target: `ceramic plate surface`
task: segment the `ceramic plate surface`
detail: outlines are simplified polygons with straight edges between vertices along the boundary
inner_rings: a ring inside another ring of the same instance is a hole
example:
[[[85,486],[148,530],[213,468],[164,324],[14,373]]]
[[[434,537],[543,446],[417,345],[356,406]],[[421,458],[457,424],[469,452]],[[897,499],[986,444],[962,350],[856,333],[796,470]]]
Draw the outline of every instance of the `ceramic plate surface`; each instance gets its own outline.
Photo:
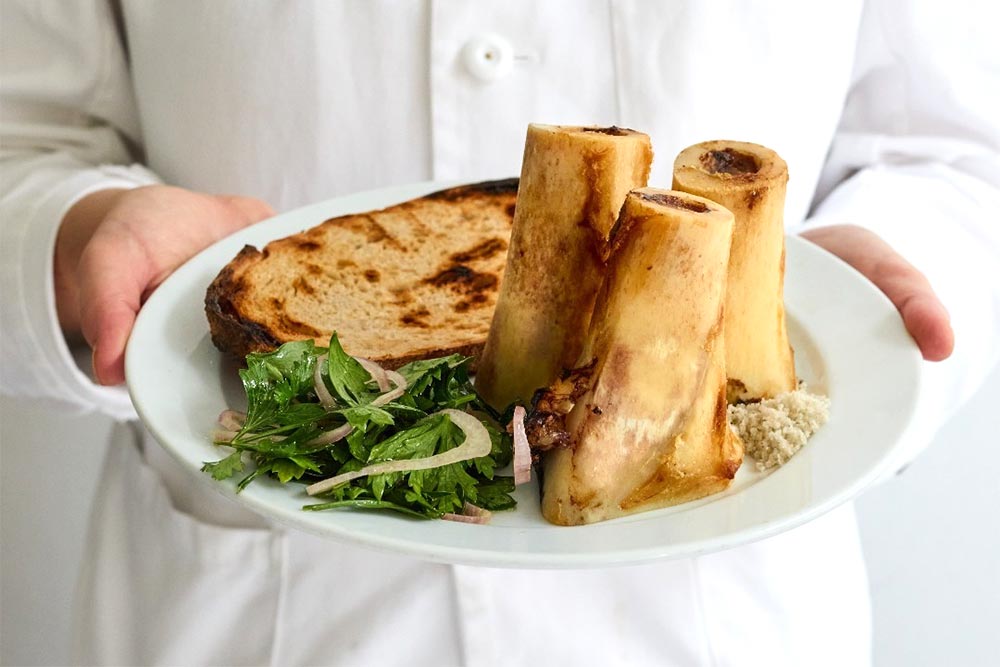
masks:
[[[300,487],[259,479],[237,496],[234,481],[217,482],[199,470],[203,462],[217,460],[226,452],[212,445],[209,436],[219,412],[227,406],[241,408],[245,405],[236,367],[211,344],[203,303],[207,286],[245,243],[261,247],[269,241],[305,230],[331,217],[384,207],[443,188],[442,184],[424,183],[346,196],[286,213],[237,233],[208,248],[179,269],[152,294],[139,316],[127,348],[126,371],[129,389],[139,416],[157,440],[199,480],[270,519],[327,537],[442,562],[514,567],[582,567],[631,563],[704,554],[761,539],[800,525],[855,497],[882,473],[914,416],[920,378],[921,357],[890,302],[864,278],[834,256],[794,236],[787,239],[785,299],[788,325],[799,375],[814,390],[831,396],[831,419],[791,461],[776,471],[761,475],[747,460],[726,492],[683,505],[587,526],[558,528],[541,517],[535,481],[517,489],[518,510],[495,514],[489,525],[417,520],[391,514],[361,511],[303,512],[301,506],[311,501]]]

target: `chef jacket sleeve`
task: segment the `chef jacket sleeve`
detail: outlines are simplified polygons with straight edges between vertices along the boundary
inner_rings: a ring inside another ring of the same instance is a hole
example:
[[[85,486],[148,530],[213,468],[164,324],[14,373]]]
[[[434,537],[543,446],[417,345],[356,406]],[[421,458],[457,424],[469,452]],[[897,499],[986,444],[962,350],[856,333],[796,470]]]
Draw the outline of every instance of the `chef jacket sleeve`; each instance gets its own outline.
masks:
[[[806,228],[849,222],[873,230],[925,274],[950,312],[956,336],[955,354],[946,362],[924,365],[918,424],[908,435],[906,447],[885,472],[901,469],[927,445],[948,416],[980,386],[1000,356],[1000,136],[1000,97],[997,93],[1000,52],[989,27],[999,20],[980,15],[986,5],[960,0],[956,3],[870,1],[862,21],[853,83]]]
[[[104,0],[78,0],[68,3],[4,2],[0,33],[0,75],[2,79],[0,129],[0,279],[3,297],[0,342],[3,362],[0,368],[0,391],[5,394],[53,401],[73,414],[99,410],[122,420],[134,415],[124,387],[97,387],[78,366],[59,326],[55,308],[53,264],[55,236],[63,216],[74,203],[91,192],[109,188],[125,188],[158,182],[155,175],[133,162],[137,154],[138,120],[123,47],[111,6]]]

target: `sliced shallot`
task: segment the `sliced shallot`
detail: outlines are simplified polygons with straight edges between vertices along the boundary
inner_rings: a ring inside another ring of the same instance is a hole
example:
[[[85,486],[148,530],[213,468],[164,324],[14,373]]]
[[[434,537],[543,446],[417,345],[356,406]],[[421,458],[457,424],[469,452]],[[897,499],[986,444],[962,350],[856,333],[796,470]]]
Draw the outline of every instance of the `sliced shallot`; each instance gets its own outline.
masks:
[[[324,433],[310,441],[307,444],[311,446],[318,446],[332,444],[346,437],[352,432],[354,427],[349,423],[344,424]]]
[[[222,428],[213,430],[212,436],[214,442],[230,442],[235,438],[238,433],[238,430],[230,430]]]
[[[526,415],[526,409],[519,405],[514,408],[513,419],[513,469],[515,486],[530,482],[531,478],[531,457],[530,446],[527,439],[524,422]]]
[[[444,513],[440,518],[444,520],[458,522],[473,524],[485,524],[489,522],[489,518],[480,517],[461,514],[449,513]]]
[[[403,395],[408,385],[407,381],[402,375],[395,371],[385,371],[386,377],[396,386],[392,390],[382,394],[373,400],[371,405],[377,407],[382,406]]]
[[[359,357],[353,357],[370,375],[372,380],[376,382],[380,392],[385,392],[389,390],[389,380],[386,372],[381,366],[374,362],[365,358]]]
[[[232,431],[239,431],[242,427],[246,419],[246,414],[235,410],[227,409],[221,412],[218,418],[218,422],[225,430]]]
[[[461,513],[445,513],[441,518],[445,520],[468,523],[481,524],[485,524],[490,521],[492,514],[489,510],[479,507],[469,502],[465,502]]]
[[[322,367],[323,363],[327,358],[327,354],[317,356],[314,373],[314,390],[322,405],[329,410],[337,407],[336,401],[326,386],[322,376]]]
[[[477,418],[467,413],[453,409],[445,409],[433,414],[446,414],[466,435],[463,443],[445,452],[424,458],[387,461],[366,466],[356,471],[346,472],[308,486],[306,490],[309,495],[313,496],[330,490],[344,483],[360,477],[383,473],[431,469],[458,462],[482,457],[490,453],[492,447],[488,431]]]
[[[463,506],[463,511],[462,513],[468,516],[482,517],[486,517],[488,518],[492,516],[492,512],[484,508],[478,506],[466,501]]]
[[[404,388],[404,389],[408,387],[408,383],[404,376],[396,371],[391,370],[387,370],[386,372],[388,379],[392,382],[395,387],[400,387]]]

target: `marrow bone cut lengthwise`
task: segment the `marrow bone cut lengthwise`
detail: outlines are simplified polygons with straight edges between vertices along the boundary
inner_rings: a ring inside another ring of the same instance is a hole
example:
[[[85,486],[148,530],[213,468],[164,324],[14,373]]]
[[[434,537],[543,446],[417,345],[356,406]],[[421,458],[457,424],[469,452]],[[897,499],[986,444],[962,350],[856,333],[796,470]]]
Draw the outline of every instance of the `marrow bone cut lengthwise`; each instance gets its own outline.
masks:
[[[723,305],[733,220],[732,212],[707,199],[672,191],[643,189],[628,194],[611,242],[606,275],[576,368],[540,394],[528,426],[528,439],[544,452],[543,514],[551,522],[566,525],[589,523],[692,500],[726,489],[742,461],[742,445],[728,428],[727,415]]]

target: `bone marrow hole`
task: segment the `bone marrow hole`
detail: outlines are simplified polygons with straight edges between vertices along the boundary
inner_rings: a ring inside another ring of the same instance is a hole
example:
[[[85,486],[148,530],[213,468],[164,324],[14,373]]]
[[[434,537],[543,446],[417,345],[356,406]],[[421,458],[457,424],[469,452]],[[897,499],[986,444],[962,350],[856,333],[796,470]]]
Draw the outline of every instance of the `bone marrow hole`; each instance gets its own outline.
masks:
[[[644,200],[669,207],[682,209],[698,213],[703,213],[711,210],[708,206],[701,202],[680,197],[673,195],[658,193],[642,193],[641,195]]]
[[[614,125],[609,127],[585,127],[581,130],[586,133],[596,133],[614,136],[627,136],[636,132],[628,128],[622,128]]]
[[[707,151],[701,155],[699,159],[704,169],[711,174],[750,174],[757,173],[761,166],[759,160],[753,155],[729,148],[718,150]]]

